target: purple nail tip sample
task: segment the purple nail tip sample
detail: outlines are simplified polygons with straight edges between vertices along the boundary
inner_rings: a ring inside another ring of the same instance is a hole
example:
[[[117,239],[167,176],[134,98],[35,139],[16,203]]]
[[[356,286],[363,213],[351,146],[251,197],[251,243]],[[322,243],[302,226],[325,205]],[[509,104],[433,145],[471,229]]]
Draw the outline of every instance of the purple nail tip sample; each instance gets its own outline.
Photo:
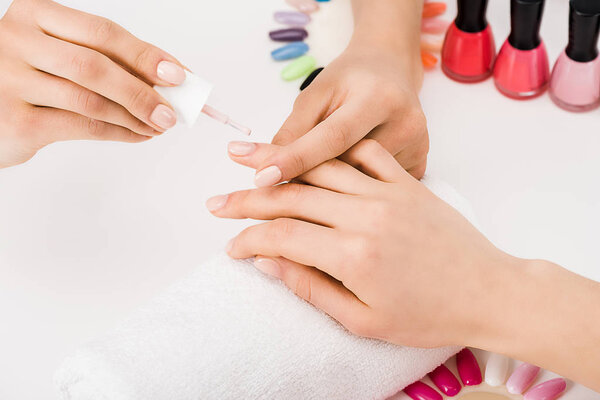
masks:
[[[308,15],[300,12],[292,11],[278,11],[274,13],[274,18],[276,22],[287,25],[298,26],[303,26],[309,23],[312,19]]]
[[[301,28],[288,28],[276,30],[269,32],[269,36],[272,40],[277,41],[286,42],[301,41],[308,37],[308,33],[305,29]]]

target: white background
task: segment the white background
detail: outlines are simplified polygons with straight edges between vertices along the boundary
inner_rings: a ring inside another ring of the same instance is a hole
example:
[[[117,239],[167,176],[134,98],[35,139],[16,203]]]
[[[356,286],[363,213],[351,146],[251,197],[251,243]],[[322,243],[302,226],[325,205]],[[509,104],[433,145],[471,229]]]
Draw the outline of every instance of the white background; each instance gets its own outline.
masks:
[[[140,145],[82,142],[60,143],[44,149],[28,164],[0,171],[0,399],[51,399],[51,375],[65,355],[86,340],[107,330],[117,321],[223,247],[245,222],[216,220],[203,207],[208,196],[251,186],[252,172],[230,162],[225,152],[227,140],[240,139],[233,131],[205,118],[194,129],[176,128],[159,138]],[[460,85],[445,78],[439,69],[426,75],[422,96],[432,142],[428,173],[446,180],[471,201],[484,231],[498,246],[519,256],[551,259],[583,275],[600,280],[598,241],[600,234],[600,110],[577,116],[556,108],[546,96],[528,102],[511,101],[495,91],[492,81],[474,85]],[[267,32],[277,26],[272,20],[272,11],[284,8],[283,0],[242,1],[72,0],[63,3],[113,19],[142,38],[169,50],[195,71],[217,84],[211,103],[254,129],[253,141],[269,141],[289,111],[300,82],[284,83],[277,77],[282,66],[270,60],[269,52],[277,45],[267,39]],[[352,27],[347,0],[335,0],[325,5],[310,26],[310,45],[323,66],[343,48]],[[548,0],[542,30],[552,62],[567,43],[567,1]],[[509,24],[508,1],[491,0],[488,13],[498,44],[507,36]],[[0,10],[7,9],[9,1],[0,0]],[[447,19],[454,14],[452,3]]]

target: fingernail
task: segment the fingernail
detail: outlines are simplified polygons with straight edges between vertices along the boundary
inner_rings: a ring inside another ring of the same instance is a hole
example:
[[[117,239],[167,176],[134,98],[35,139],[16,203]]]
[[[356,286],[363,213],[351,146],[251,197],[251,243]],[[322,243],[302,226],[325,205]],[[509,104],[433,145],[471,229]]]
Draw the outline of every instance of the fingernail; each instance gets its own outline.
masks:
[[[212,212],[216,211],[222,208],[226,203],[228,199],[228,195],[220,195],[209,198],[206,202],[206,206],[209,211]]]
[[[461,389],[461,386],[458,380],[450,370],[444,365],[441,365],[433,371],[429,373],[429,376],[432,381],[437,387],[441,391],[447,396],[452,397],[459,393]]]
[[[467,386],[472,386],[479,385],[482,381],[482,377],[480,369],[476,359],[472,352],[466,348],[457,354],[456,360],[458,372],[463,384]]]
[[[418,381],[410,385],[405,388],[404,391],[411,399],[416,400],[443,400],[442,396],[436,391],[432,388],[423,382]]]
[[[161,61],[157,67],[157,76],[161,79],[174,85],[180,85],[185,81],[186,77],[185,70],[181,67],[173,62],[165,61]]]
[[[163,104],[158,104],[150,116],[150,120],[155,124],[161,128],[166,130],[174,126],[177,120],[175,112],[170,108]]]
[[[236,238],[231,238],[228,243],[227,243],[225,247],[225,251],[228,255],[230,253],[233,247],[233,246],[235,239]]]
[[[540,370],[540,367],[528,363],[524,363],[517,367],[514,371],[509,378],[506,384],[507,389],[509,393],[514,394],[520,394],[524,392],[531,384],[534,381]]]
[[[236,156],[246,156],[252,153],[256,149],[256,144],[254,143],[239,141],[233,141],[228,144],[228,152]]]
[[[282,175],[281,170],[276,166],[270,166],[256,173],[254,180],[256,187],[265,187],[274,185],[280,182]]]
[[[265,274],[276,278],[280,278],[281,274],[281,268],[279,264],[275,261],[271,259],[267,258],[256,258],[254,262],[254,266],[259,270]]]
[[[562,378],[557,378],[544,382],[535,386],[525,393],[524,400],[553,400],[557,398],[566,388],[566,381]]]
[[[502,355],[494,353],[490,353],[486,366],[485,373],[485,382],[489,385],[495,387],[499,386],[505,383],[507,375],[509,364],[509,359]]]

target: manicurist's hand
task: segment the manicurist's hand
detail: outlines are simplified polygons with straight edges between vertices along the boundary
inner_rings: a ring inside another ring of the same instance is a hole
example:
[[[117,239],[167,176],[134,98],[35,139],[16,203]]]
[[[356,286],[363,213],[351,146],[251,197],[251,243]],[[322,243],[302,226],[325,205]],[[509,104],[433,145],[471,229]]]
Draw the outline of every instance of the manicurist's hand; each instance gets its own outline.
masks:
[[[386,150],[375,141],[366,140],[353,147],[344,158],[347,162],[331,160],[300,176],[296,182],[234,193],[210,199],[206,205],[215,216],[227,218],[249,218],[269,221],[244,230],[228,244],[227,251],[232,258],[256,257],[254,264],[259,270],[281,280],[298,295],[335,318],[353,333],[402,345],[425,347],[448,345],[468,345],[500,353],[544,367],[599,390],[600,372],[597,366],[600,361],[600,284],[583,278],[547,261],[519,259],[500,251],[455,210],[437,197],[404,170]],[[265,150],[272,145],[257,145],[257,151]]]
[[[48,0],[15,0],[0,22],[0,168],[28,161],[40,148],[52,142],[76,139],[111,140],[127,142],[141,142],[172,127],[176,121],[175,113],[165,99],[152,89],[152,85],[172,86],[182,83],[185,78],[184,71],[178,61],[165,52],[138,39],[121,27],[106,19],[74,10]]]
[[[257,171],[255,182],[258,186],[267,186],[291,179],[328,160],[339,156],[365,137],[375,139],[394,155],[399,163],[414,176],[419,178],[424,174],[429,144],[425,118],[417,96],[422,80],[422,66],[420,56],[420,35],[422,0],[399,1],[395,0],[352,0],[355,17],[355,30],[348,48],[334,61],[324,69],[308,88],[299,95],[289,116],[273,140],[273,144],[279,145],[264,153],[256,153],[252,145],[241,143],[232,143],[229,148],[230,156],[238,161],[244,158],[253,158]]]

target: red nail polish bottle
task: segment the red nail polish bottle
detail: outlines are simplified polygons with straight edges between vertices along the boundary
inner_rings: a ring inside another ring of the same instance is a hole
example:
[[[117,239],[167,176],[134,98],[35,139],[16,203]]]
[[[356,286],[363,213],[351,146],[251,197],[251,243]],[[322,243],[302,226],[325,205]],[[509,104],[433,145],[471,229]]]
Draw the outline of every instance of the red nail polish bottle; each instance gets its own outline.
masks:
[[[456,18],[447,31],[442,50],[442,69],[447,76],[454,80],[462,82],[476,82],[484,80],[491,75],[496,52],[492,31],[486,19],[487,0],[458,0],[458,12]]]
[[[501,93],[511,98],[522,99],[532,98],[539,95],[545,91],[548,85],[550,74],[547,52],[544,44],[540,37],[539,33],[544,7],[544,0],[511,0],[511,32],[498,54],[494,68],[494,81],[497,88]]]

